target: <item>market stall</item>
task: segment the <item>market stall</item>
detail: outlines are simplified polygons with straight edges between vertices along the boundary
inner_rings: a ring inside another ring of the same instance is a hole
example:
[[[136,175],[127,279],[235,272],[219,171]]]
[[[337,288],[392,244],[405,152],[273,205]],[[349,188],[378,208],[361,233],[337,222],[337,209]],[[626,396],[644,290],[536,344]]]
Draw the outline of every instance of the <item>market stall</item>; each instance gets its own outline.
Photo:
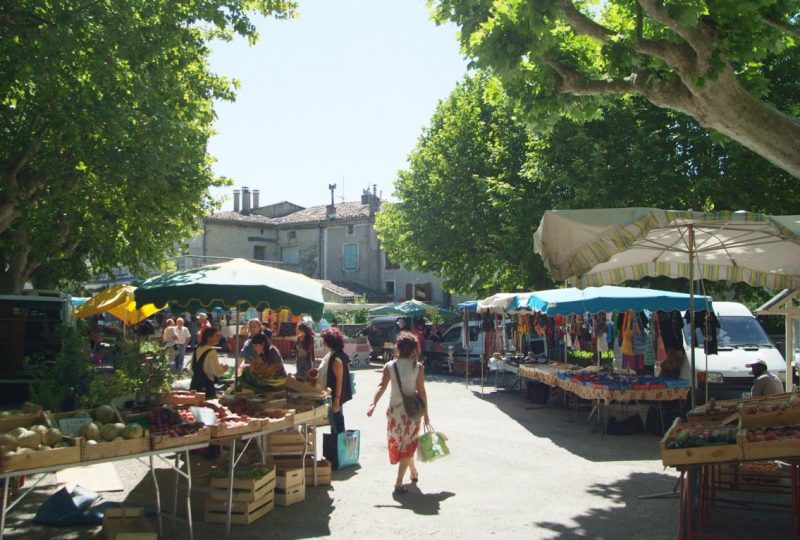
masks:
[[[678,418],[661,441],[661,454],[663,465],[677,468],[680,473],[680,510],[679,538],[740,538],[744,534],[754,538],[798,538],[800,519],[800,396],[792,393],[764,397],[713,403],[696,407],[690,411],[685,422]],[[765,511],[789,514],[788,526],[782,530],[775,530],[761,522],[753,531],[750,511]],[[736,503],[732,512],[725,513],[730,502]],[[788,499],[788,503],[775,504],[776,499]],[[765,493],[773,496],[765,499]]]

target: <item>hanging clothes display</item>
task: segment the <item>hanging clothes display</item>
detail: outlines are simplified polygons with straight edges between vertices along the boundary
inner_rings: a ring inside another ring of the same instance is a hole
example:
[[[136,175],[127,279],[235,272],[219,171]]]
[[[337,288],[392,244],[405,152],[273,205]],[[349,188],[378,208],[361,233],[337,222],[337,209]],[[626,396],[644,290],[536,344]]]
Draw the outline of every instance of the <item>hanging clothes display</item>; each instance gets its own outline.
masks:
[[[715,314],[712,311],[702,310],[695,312],[694,330],[692,333],[693,346],[697,348],[697,330],[700,330],[703,341],[703,347],[706,355],[718,354],[718,347],[717,330],[720,326],[719,322]],[[690,322],[689,313],[687,312],[683,319],[688,323]]]
[[[641,343],[640,338],[642,331],[642,325],[637,313],[629,309],[621,318],[623,330],[621,336],[622,365],[623,369],[631,369],[638,372],[644,370],[644,350],[640,349],[641,352],[637,352],[637,348]],[[635,341],[639,341],[639,345],[635,345]]]

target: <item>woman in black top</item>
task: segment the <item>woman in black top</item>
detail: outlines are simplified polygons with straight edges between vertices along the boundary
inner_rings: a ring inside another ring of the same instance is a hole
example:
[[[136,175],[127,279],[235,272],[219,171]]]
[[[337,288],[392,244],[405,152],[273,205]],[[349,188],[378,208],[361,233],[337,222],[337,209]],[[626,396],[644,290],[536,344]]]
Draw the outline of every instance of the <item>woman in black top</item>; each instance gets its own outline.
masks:
[[[344,346],[344,336],[338,328],[332,327],[323,331],[321,336],[325,346],[330,351],[328,356],[327,367],[326,386],[331,390],[332,396],[330,415],[331,432],[335,434],[345,431],[345,426],[342,405],[352,398],[349,369],[350,358],[343,350]]]

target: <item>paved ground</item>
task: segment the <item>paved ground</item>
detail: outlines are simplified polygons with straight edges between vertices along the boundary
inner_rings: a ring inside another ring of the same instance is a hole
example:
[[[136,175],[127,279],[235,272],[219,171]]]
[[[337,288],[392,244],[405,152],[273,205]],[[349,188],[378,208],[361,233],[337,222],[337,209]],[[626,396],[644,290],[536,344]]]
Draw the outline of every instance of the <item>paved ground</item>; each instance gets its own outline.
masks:
[[[452,456],[429,464],[421,464],[419,489],[395,498],[391,493],[396,469],[389,467],[385,446],[385,421],[382,415],[367,419],[365,411],[381,372],[377,369],[357,371],[357,396],[345,406],[346,426],[362,430],[361,467],[334,472],[333,487],[308,488],[306,501],[287,508],[279,507],[249,527],[234,527],[232,538],[405,538],[423,536],[446,538],[560,539],[577,538],[674,538],[677,525],[677,499],[639,500],[640,495],[671,491],[675,481],[674,470],[663,470],[658,457],[658,438],[651,436],[601,437],[566,410],[542,408],[524,400],[519,392],[494,391],[490,386],[482,399],[479,385],[466,388],[463,379],[432,375],[428,383],[432,423],[449,436]],[[38,489],[25,506],[12,512],[9,538],[89,538],[95,530],[67,530],[29,526],[30,515],[54,487],[52,475],[46,488]],[[154,488],[145,468],[133,459],[115,465],[126,486],[126,492],[103,494],[108,499],[152,506]],[[224,527],[202,522],[202,493],[193,495],[196,539],[221,539]],[[193,461],[197,484],[203,485],[206,466],[199,457]],[[164,538],[187,538],[184,525],[166,529]],[[165,469],[157,473],[165,492],[174,477]],[[385,410],[386,395],[378,409]]]

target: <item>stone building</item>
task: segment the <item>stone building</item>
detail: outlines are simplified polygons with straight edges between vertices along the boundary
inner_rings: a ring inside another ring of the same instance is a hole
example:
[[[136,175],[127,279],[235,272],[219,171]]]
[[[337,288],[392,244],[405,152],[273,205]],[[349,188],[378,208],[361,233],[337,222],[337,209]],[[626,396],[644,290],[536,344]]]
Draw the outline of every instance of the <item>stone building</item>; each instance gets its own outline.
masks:
[[[333,283],[332,291],[345,289],[364,296],[371,302],[400,301],[413,298],[448,307],[454,299],[442,288],[440,279],[431,274],[406,270],[401,265],[393,264],[382,250],[374,227],[375,215],[380,209],[381,200],[374,191],[364,190],[359,201],[343,202],[306,208],[287,201],[260,206],[259,190],[234,190],[233,211],[216,212],[203,220],[202,235],[189,243],[190,255],[206,257],[241,258],[273,262],[283,268]]]

